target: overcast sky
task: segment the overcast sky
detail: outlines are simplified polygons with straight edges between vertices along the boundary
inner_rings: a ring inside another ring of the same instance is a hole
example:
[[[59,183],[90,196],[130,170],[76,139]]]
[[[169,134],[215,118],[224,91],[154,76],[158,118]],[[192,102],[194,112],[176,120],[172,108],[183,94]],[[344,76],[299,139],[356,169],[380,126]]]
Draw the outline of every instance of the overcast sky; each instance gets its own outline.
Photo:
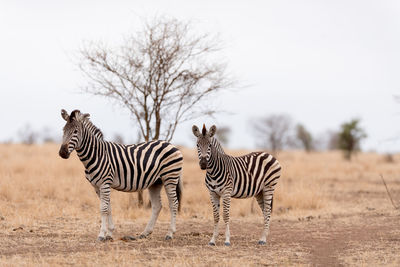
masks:
[[[288,113],[297,122],[301,122],[315,135],[319,136],[329,129],[334,130],[343,122],[352,118],[360,118],[369,138],[362,144],[365,150],[400,152],[400,104],[394,100],[394,95],[400,95],[400,1],[394,1],[225,1],[15,1],[0,1],[0,141],[16,138],[16,132],[28,123],[36,130],[49,127],[60,137],[64,122],[60,116],[60,109],[78,109],[91,114],[92,121],[110,138],[116,133],[122,133],[130,142],[135,139],[137,131],[127,112],[103,98],[80,94],[79,89],[85,84],[85,80],[71,58],[84,40],[101,40],[117,45],[122,35],[139,30],[142,18],[165,15],[184,20],[192,20],[200,30],[219,34],[225,48],[223,54],[229,63],[229,68],[246,88],[221,94],[216,104],[227,112],[212,118],[202,118],[182,124],[177,130],[173,143],[193,146],[191,136],[191,124],[213,124],[232,127],[230,146],[234,148],[254,148],[255,141],[250,122],[261,116],[277,113]]]

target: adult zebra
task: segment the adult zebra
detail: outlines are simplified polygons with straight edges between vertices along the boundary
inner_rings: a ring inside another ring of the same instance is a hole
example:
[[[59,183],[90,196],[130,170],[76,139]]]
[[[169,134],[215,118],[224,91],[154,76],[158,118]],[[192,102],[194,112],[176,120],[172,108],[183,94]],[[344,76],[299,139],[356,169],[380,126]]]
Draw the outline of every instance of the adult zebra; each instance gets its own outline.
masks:
[[[222,196],[223,208],[223,218],[226,226],[225,237],[225,245],[230,246],[229,214],[231,197],[236,198],[243,198],[256,197],[258,203],[262,211],[264,218],[264,228],[260,239],[258,243],[262,245],[265,244],[269,229],[270,219],[272,208],[274,188],[281,174],[281,167],[278,161],[270,154],[263,152],[255,152],[239,157],[235,157],[225,154],[219,142],[213,137],[216,131],[216,127],[214,124],[207,133],[205,125],[203,125],[202,133],[197,126],[193,125],[192,130],[193,134],[197,137],[197,144],[199,163],[202,170],[207,170],[206,174],[205,183],[209,191],[213,208],[214,222],[214,233],[208,245],[215,245],[215,241],[218,235],[220,199]]]
[[[104,141],[102,132],[89,120],[89,114],[83,114],[78,110],[74,110],[70,115],[64,109],[60,112],[62,117],[67,122],[63,130],[63,141],[58,154],[66,160],[74,149],[85,167],[85,177],[91,183],[100,199],[101,226],[98,241],[112,240],[112,233],[114,229],[111,212],[110,195],[111,188],[121,191],[131,192],[148,188],[152,207],[152,215],[145,229],[139,237],[143,238],[151,234],[161,209],[160,189],[164,186],[168,197],[171,214],[171,223],[165,239],[172,239],[173,234],[176,230],[175,221],[177,211],[180,205],[182,186],[181,180],[183,160],[181,152],[174,146],[164,141],[155,141],[142,143],[135,145],[125,145]],[[128,235],[125,239],[130,240],[136,239]]]

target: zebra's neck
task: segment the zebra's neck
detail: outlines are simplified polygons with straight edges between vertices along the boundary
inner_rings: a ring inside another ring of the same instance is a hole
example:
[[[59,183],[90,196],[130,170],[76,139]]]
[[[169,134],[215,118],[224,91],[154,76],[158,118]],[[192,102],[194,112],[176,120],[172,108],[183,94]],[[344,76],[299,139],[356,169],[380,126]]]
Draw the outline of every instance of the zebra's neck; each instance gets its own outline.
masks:
[[[225,153],[221,145],[216,138],[212,138],[211,141],[211,155],[207,168],[207,173],[208,171],[211,175],[212,173],[219,169],[215,167],[220,164],[221,164],[221,161],[225,161],[225,160],[230,157],[226,154]]]
[[[222,154],[226,154],[225,153],[221,145],[217,139],[213,137],[211,139],[211,144],[215,149],[218,153]]]
[[[88,120],[82,123],[82,139],[79,146],[76,150],[79,157],[83,164],[87,168],[97,159],[102,158],[105,152],[106,147],[102,132],[94,125]]]
[[[83,129],[83,130],[88,132],[88,133],[93,135],[100,140],[103,141],[103,134],[100,129],[95,126],[90,120],[86,120],[82,123]]]

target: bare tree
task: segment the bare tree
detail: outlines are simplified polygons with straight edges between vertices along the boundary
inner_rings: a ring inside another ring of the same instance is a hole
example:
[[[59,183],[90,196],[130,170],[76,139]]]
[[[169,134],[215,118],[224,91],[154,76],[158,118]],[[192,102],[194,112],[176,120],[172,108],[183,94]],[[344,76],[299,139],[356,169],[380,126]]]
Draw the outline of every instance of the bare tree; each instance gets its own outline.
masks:
[[[84,46],[80,51],[79,67],[90,80],[84,91],[94,95],[104,96],[114,101],[128,110],[138,125],[142,136],[145,141],[160,139],[171,140],[179,123],[183,121],[208,114],[212,114],[214,110],[204,104],[205,100],[214,93],[231,85],[233,81],[226,73],[226,64],[215,58],[216,52],[220,49],[215,39],[209,34],[196,35],[191,24],[168,18],[157,18],[144,24],[142,31],[126,36],[122,45],[111,48],[99,42],[93,42]]]
[[[314,149],[313,138],[310,132],[306,129],[304,125],[300,124],[297,124],[296,127],[296,137],[299,142],[306,152],[309,152]]]
[[[334,150],[339,149],[339,132],[335,131],[328,130],[330,131],[327,132],[328,138],[328,142],[327,146],[328,150]]]
[[[334,150],[338,149],[338,132],[330,129],[327,129],[322,132],[318,133],[313,140],[313,145],[315,150],[319,151],[323,151]]]
[[[55,134],[54,134],[52,129],[50,127],[46,126],[45,127],[44,126],[39,134],[43,143],[57,143],[55,142],[59,141]]]
[[[90,94],[104,96],[113,100],[127,109],[138,124],[142,135],[145,141],[160,139],[171,140],[179,123],[214,111],[209,107],[199,106],[200,102],[221,89],[229,87],[232,83],[226,72],[226,64],[219,61],[213,63],[211,59],[219,49],[216,40],[212,39],[210,34],[195,35],[191,24],[182,22],[175,19],[157,18],[145,24],[143,30],[135,34],[126,36],[123,44],[118,47],[111,48],[101,43],[90,43],[80,50],[80,60],[79,66],[89,79],[89,84],[84,90]]]
[[[257,120],[253,121],[254,135],[258,138],[257,145],[272,150],[272,152],[276,152],[283,149],[284,147],[293,143],[292,136],[293,129],[292,120],[288,115],[282,114],[273,114]]]
[[[27,124],[21,128],[18,132],[17,134],[19,138],[21,143],[31,145],[37,143],[39,139],[39,134],[35,131],[32,128],[29,124]]]

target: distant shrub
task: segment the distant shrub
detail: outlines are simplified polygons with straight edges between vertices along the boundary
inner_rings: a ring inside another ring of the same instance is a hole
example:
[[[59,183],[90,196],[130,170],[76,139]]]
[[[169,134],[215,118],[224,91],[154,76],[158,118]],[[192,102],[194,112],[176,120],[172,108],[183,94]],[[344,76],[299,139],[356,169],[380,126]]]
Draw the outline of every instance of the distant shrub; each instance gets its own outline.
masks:
[[[360,144],[361,140],[367,137],[367,136],[364,130],[359,126],[359,122],[361,122],[357,119],[354,119],[349,122],[343,123],[339,132],[338,137],[338,141],[339,149],[340,149],[344,152],[344,156],[347,160],[351,160],[351,157],[353,153],[360,150]]]
[[[393,155],[394,154],[388,153],[386,154],[385,154],[383,158],[384,158],[384,162],[390,163],[394,163],[395,161]]]

